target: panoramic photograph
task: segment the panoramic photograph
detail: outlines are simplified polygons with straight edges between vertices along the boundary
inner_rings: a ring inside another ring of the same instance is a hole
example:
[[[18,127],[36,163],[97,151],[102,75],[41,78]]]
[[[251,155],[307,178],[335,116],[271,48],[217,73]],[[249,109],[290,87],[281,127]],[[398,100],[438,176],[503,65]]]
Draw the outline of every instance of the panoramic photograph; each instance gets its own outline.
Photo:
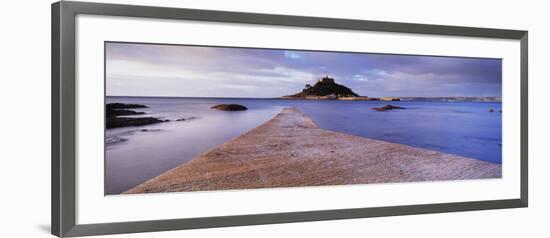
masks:
[[[348,52],[182,45],[121,42],[105,42],[105,195],[294,187],[489,179],[502,178],[502,59]]]

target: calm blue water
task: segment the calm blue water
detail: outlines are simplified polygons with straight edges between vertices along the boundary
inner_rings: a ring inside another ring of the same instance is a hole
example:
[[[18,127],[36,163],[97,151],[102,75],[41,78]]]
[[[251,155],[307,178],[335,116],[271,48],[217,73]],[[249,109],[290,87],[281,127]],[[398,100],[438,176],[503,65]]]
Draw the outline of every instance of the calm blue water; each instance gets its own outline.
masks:
[[[469,102],[450,102],[402,101],[394,102],[372,101],[336,101],[260,99],[166,98],[130,97],[108,97],[106,102],[139,103],[150,107],[137,110],[147,112],[149,116],[169,119],[174,121],[148,126],[111,129],[106,131],[106,190],[107,194],[116,194],[122,192],[213,148],[226,141],[254,128],[275,116],[284,107],[295,106],[312,118],[321,128],[361,136],[459,155],[501,164],[501,120],[501,103]],[[222,103],[235,103],[247,106],[250,110],[238,112],[227,112],[209,109],[211,106]],[[388,104],[399,105],[408,109],[379,112],[370,109]],[[179,122],[173,120],[192,117],[196,118]],[[496,112],[487,112],[492,107]]]

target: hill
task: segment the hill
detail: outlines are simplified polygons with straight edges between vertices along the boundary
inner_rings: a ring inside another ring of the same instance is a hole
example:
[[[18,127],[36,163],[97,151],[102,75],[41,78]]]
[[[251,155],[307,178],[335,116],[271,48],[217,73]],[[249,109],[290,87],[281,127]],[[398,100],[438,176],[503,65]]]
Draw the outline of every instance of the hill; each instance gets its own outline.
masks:
[[[313,86],[306,84],[304,89],[300,92],[292,95],[284,96],[284,98],[298,98],[319,97],[335,98],[344,97],[358,97],[359,95],[354,92],[349,88],[345,86],[335,83],[334,79],[327,76],[317,81]]]

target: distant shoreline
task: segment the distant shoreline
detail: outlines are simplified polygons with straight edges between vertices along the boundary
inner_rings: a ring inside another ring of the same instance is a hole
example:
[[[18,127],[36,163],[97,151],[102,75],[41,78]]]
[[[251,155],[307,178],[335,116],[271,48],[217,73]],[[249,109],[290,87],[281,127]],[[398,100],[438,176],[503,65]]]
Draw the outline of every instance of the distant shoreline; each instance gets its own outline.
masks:
[[[232,100],[230,99],[240,100],[244,99],[249,100],[276,100],[280,99],[289,100],[334,100],[332,99],[322,99],[299,97],[275,97],[263,98],[241,97],[194,97],[172,96],[106,96],[106,98],[154,98],[177,99],[223,99]],[[500,97],[376,97],[379,98],[398,98],[402,101],[427,101],[434,102],[432,101],[449,102],[489,102],[500,103],[502,102]],[[392,101],[390,100],[356,100],[340,99],[340,101]]]

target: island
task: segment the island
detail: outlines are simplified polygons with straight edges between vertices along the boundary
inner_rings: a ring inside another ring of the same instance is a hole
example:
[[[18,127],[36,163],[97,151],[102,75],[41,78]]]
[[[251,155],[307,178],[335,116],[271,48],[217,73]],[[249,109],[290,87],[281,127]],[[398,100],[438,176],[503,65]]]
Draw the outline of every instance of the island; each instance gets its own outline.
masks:
[[[431,101],[454,102],[502,102],[502,98],[497,96],[473,97],[460,96],[454,97],[379,97],[375,97],[361,96],[356,93],[350,88],[335,82],[335,79],[326,75],[326,76],[316,81],[315,85],[306,84],[301,92],[290,95],[279,97],[283,99],[300,99],[323,100],[334,100],[357,101]]]
[[[356,98],[360,96],[354,92],[349,88],[345,86],[335,83],[335,80],[327,76],[326,76],[318,80],[312,87],[310,84],[306,84],[304,89],[300,92],[292,95],[284,96],[281,98],[288,99],[325,99],[352,98]]]
[[[364,101],[362,100],[375,101],[381,100],[386,101],[400,101],[400,99],[392,97],[373,98],[366,96],[360,96],[351,89],[343,85],[336,83],[334,79],[327,75],[320,79],[312,86],[310,84],[306,84],[302,92],[297,93],[281,97],[283,99],[301,99],[324,100],[335,100],[358,101]]]

